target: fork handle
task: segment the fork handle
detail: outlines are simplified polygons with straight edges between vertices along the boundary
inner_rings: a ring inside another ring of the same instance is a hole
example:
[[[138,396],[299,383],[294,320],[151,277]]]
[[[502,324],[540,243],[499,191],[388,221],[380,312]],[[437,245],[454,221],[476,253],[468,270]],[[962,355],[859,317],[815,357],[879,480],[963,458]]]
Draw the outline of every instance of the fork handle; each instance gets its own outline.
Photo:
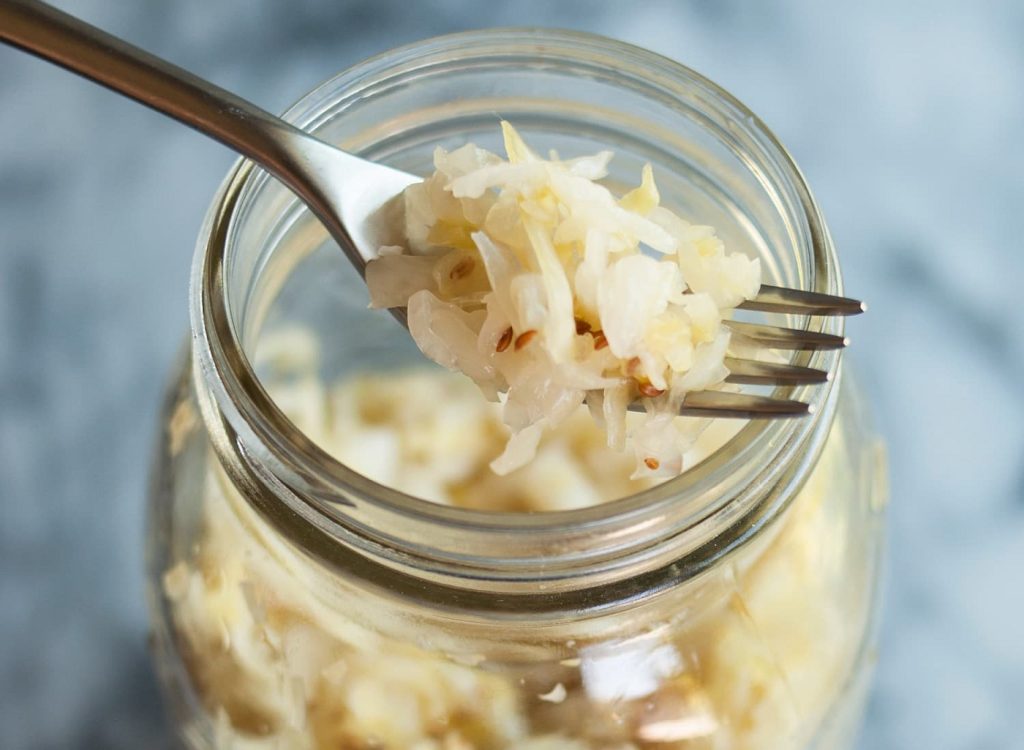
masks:
[[[327,151],[335,162],[344,161],[354,171],[361,168],[362,160],[344,153],[242,98],[185,70],[38,0],[0,0],[0,41],[37,56],[102,85],[170,117],[218,141],[266,169],[302,199],[325,226],[361,271],[365,263],[333,207],[336,187],[314,167]]]
[[[211,137],[263,166],[280,178],[289,171],[289,149],[281,146],[294,138],[309,138],[303,132],[247,101],[191,73],[42,2],[34,0],[0,0],[0,40],[76,73],[175,119]]]

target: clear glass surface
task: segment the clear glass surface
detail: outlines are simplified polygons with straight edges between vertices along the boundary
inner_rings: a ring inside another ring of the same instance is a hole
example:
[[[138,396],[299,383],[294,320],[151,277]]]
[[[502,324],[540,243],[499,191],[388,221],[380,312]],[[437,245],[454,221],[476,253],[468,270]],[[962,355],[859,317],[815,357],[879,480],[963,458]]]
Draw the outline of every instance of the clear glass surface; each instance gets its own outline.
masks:
[[[300,205],[277,183],[243,169],[228,180],[201,234],[194,286],[194,347],[184,355],[169,394],[150,498],[149,560],[156,660],[183,739],[192,748],[386,748],[395,750],[701,748],[846,748],[852,745],[870,672],[885,498],[884,454],[866,418],[867,406],[833,355],[800,356],[839,375],[830,387],[785,394],[817,399],[819,415],[805,425],[752,426],[704,467],[653,492],[559,519],[506,519],[425,508],[330,464],[331,437],[318,430],[331,384],[361,372],[394,371],[422,360],[405,333],[384,313],[369,311],[363,283]],[[471,142],[498,149],[497,113],[513,121],[533,145],[570,155],[614,148],[612,182],[633,182],[644,162],[653,162],[665,201],[682,214],[716,226],[728,245],[762,257],[768,278],[786,285],[839,291],[833,248],[816,207],[784,152],[742,106],[692,72],[644,52],[592,37],[509,30],[432,40],[361,65],[309,94],[289,116],[343,147],[412,172],[429,172],[432,148]],[[227,317],[219,330],[205,317],[219,294]],[[294,343],[291,366],[272,365],[282,341]],[[220,275],[206,276],[210,257],[220,254]]]

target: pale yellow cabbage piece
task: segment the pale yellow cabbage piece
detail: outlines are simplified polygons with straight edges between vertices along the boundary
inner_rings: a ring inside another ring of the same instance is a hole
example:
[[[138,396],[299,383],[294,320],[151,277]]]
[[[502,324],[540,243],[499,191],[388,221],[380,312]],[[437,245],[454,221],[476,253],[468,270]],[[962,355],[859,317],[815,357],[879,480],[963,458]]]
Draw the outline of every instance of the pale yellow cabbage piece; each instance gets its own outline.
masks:
[[[407,245],[403,253],[390,248],[367,267],[367,279],[374,307],[408,307],[410,333],[423,352],[437,363],[470,376],[490,399],[503,402],[505,423],[513,430],[505,451],[490,467],[503,475],[533,460],[540,437],[587,401],[606,429],[608,445],[624,451],[630,443],[637,456],[637,476],[670,476],[685,469],[682,458],[703,428],[703,421],[675,417],[675,411],[688,391],[720,388],[728,372],[723,363],[731,342],[722,322],[736,305],[758,293],[761,277],[759,260],[728,251],[712,227],[689,223],[663,205],[651,164],[643,166],[639,186],[618,198],[599,181],[608,176],[611,151],[565,160],[539,157],[509,122],[501,123],[506,159],[470,144],[450,152],[435,151],[435,173],[405,191]],[[628,431],[625,426],[626,407],[640,398],[649,417]]]

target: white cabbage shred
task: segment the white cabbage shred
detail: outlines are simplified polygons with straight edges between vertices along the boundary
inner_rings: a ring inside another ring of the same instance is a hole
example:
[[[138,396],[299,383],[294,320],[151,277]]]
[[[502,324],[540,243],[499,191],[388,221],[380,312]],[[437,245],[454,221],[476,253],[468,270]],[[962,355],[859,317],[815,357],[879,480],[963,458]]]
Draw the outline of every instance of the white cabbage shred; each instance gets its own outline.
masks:
[[[711,226],[692,224],[662,206],[650,164],[643,168],[640,185],[619,199],[597,181],[607,176],[610,151],[571,160],[543,159],[530,149],[509,122],[502,122],[506,159],[470,144],[449,152],[439,148],[434,152],[435,173],[404,192],[407,248],[383,247],[380,258],[369,263],[367,277],[373,308],[408,307],[409,330],[420,349],[433,361],[471,377],[490,399],[504,402],[503,420],[512,433],[504,453],[490,465],[497,474],[507,473],[533,460],[541,433],[558,425],[585,402],[606,430],[609,446],[622,450],[631,445],[637,460],[636,476],[671,476],[683,470],[683,457],[707,421],[677,417],[678,406],[689,391],[722,388],[728,372],[723,363],[729,348],[729,332],[721,323],[737,305],[757,294],[761,279],[759,260],[728,251]],[[627,434],[625,415],[628,404],[640,398],[648,416]]]

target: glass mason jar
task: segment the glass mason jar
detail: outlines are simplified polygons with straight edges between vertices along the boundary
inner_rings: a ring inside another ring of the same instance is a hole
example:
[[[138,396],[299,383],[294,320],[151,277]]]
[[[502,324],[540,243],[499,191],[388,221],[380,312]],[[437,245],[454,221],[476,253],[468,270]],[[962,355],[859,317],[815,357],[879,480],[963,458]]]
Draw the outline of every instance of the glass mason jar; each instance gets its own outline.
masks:
[[[885,490],[882,447],[865,419],[866,405],[833,352],[795,353],[791,360],[831,371],[828,385],[776,389],[775,395],[810,400],[816,411],[804,420],[749,422],[709,457],[674,480],[606,504],[547,513],[492,512],[428,503],[372,481],[330,455],[324,435],[330,385],[358,373],[396,371],[423,359],[390,315],[368,310],[363,282],[286,188],[243,162],[224,181],[201,230],[191,284],[192,336],[168,395],[151,499],[148,558],[155,655],[166,697],[186,745],[193,748],[338,748],[399,750],[701,748],[849,748],[859,723],[872,656]],[[433,147],[474,143],[498,150],[498,115],[511,120],[533,146],[573,155],[614,148],[611,182],[634,180],[644,162],[654,164],[665,204],[717,228],[728,246],[760,256],[767,282],[841,294],[838,260],[819,209],[789,155],[759,120],[733,97],[691,70],[649,52],[602,38],[566,32],[494,29],[428,40],[365,62],[315,89],[289,111],[288,119],[359,155],[416,173],[430,172]],[[841,334],[842,319],[793,318],[784,324]]]

